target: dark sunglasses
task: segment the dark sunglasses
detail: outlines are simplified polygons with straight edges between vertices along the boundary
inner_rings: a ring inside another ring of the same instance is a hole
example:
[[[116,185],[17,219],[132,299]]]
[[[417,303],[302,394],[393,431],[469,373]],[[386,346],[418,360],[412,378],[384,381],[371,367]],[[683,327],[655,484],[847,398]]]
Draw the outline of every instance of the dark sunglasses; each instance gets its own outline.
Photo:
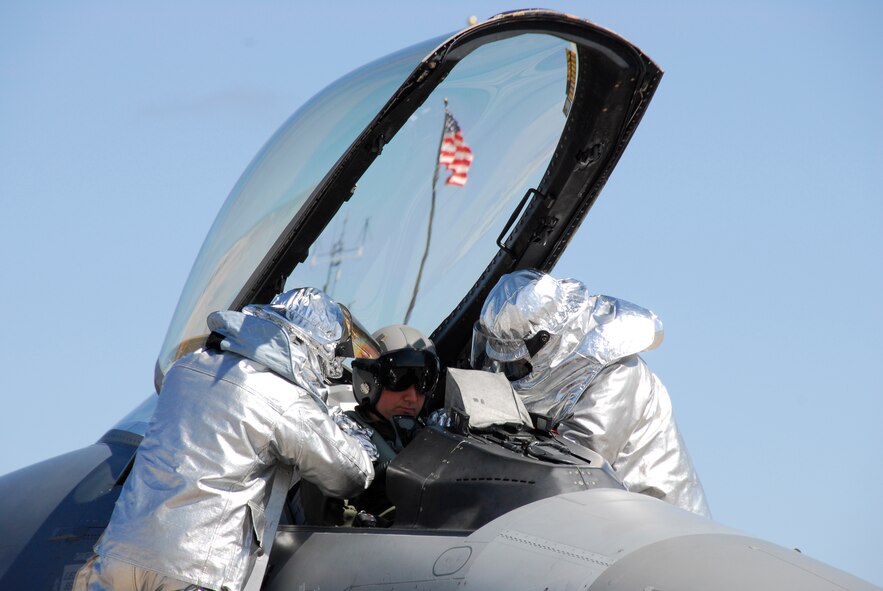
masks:
[[[421,393],[431,393],[435,388],[438,382],[440,370],[440,363],[437,356],[432,351],[409,349],[404,349],[381,355],[379,359],[372,361],[376,368],[378,381],[383,388],[393,391],[403,391],[413,386]]]

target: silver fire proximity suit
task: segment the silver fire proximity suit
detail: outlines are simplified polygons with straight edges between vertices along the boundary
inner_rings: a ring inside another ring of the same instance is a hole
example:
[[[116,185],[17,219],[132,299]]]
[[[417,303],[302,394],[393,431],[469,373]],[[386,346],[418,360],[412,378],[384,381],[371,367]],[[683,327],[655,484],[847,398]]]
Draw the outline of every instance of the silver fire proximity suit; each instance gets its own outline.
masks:
[[[703,516],[710,516],[704,492],[672,413],[671,401],[665,387],[636,353],[654,348],[662,341],[662,324],[654,313],[628,302],[601,295],[591,295],[581,282],[570,279],[559,280],[537,271],[519,271],[502,277],[487,297],[473,333],[472,367],[505,372],[530,412],[547,417],[560,434],[601,454],[611,465],[630,491],[648,494]]]
[[[337,304],[318,289],[304,288],[278,295],[269,306],[248,306],[242,311],[214,312],[208,319],[209,328],[221,337],[219,349],[202,349],[177,361],[165,378],[156,409],[109,524],[95,548],[96,557],[79,572],[75,589],[171,589],[198,588],[237,591],[245,584],[263,543],[265,510],[278,464],[292,464],[301,478],[310,481],[331,497],[346,497],[365,490],[374,476],[371,458],[358,440],[344,433],[327,413],[325,377],[340,369],[335,349],[347,331]]]

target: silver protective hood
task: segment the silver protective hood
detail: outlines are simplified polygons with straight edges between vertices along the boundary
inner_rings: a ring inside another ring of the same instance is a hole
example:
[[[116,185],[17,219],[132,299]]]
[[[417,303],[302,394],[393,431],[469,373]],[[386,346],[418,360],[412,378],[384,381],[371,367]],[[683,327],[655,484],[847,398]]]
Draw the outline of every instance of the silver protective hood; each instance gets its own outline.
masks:
[[[210,330],[223,336],[220,346],[222,350],[233,352],[263,364],[276,373],[306,390],[325,408],[328,378],[340,377],[342,358],[335,356],[335,349],[346,334],[346,318],[339,305],[322,291],[314,288],[297,288],[276,296],[269,305],[246,305],[242,312],[220,311],[210,314],[207,321]]]
[[[662,323],[653,312],[625,301],[602,295],[590,295],[584,284],[574,279],[558,279],[529,269],[503,276],[485,300],[473,339],[472,363],[475,369],[494,369],[493,365],[522,359],[530,362],[531,372],[512,383],[530,412],[547,416],[556,424],[571,414],[576,403],[598,373],[607,365],[624,357],[654,348],[663,340]],[[541,331],[549,332],[549,339],[534,355],[530,355],[525,342]]]

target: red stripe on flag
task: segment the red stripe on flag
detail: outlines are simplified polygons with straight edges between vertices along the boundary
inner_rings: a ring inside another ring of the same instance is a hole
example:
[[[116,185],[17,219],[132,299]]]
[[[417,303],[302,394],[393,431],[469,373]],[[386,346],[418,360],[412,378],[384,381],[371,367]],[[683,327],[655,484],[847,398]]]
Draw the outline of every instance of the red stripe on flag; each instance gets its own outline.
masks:
[[[444,165],[446,169],[452,173],[445,182],[449,185],[462,186],[466,184],[469,169],[473,160],[472,150],[465,142],[462,132],[457,122],[446,109],[445,114],[445,126],[438,161],[439,165]]]

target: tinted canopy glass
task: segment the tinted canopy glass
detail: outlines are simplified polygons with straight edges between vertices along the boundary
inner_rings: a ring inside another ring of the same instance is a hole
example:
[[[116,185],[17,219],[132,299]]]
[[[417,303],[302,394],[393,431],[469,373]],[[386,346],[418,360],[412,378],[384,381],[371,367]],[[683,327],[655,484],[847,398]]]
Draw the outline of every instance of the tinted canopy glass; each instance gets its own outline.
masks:
[[[496,240],[526,190],[540,183],[565,125],[569,42],[549,34],[523,34],[482,45],[464,57],[413,113],[358,182],[352,195],[313,244],[306,260],[294,268],[284,288],[308,285],[322,288],[351,310],[368,329],[406,321],[429,334],[451,312],[497,252]],[[212,310],[228,308],[253,270],[327,173],[421,59],[440,42],[434,40],[381,60],[335,83],[299,110],[275,135],[250,166],[229,197],[206,240],[183,293],[161,353],[158,368],[163,374],[178,356],[200,345],[206,332],[205,319]],[[464,186],[446,184],[450,172],[437,168],[447,105],[474,157]]]
[[[523,35],[481,47],[463,59],[399,131],[360,180],[351,199],[340,210],[312,248],[308,260],[295,268],[285,287],[318,286],[346,305],[369,329],[393,323],[410,323],[428,334],[451,312],[498,250],[496,240],[525,191],[539,183],[556,146],[566,119],[563,109],[566,85],[566,42],[547,35]],[[446,100],[449,113],[457,123],[473,158],[463,186],[447,183],[453,173],[438,163],[444,125]]]
[[[228,309],[248,278],[295,214],[300,209],[322,179],[416,66],[444,38],[439,38],[416,45],[361,68],[330,85],[295,112],[267,143],[246,170],[225,202],[201,248],[181,295],[158,360],[158,368],[163,374],[180,355],[199,346],[207,330],[205,320],[210,311]]]

